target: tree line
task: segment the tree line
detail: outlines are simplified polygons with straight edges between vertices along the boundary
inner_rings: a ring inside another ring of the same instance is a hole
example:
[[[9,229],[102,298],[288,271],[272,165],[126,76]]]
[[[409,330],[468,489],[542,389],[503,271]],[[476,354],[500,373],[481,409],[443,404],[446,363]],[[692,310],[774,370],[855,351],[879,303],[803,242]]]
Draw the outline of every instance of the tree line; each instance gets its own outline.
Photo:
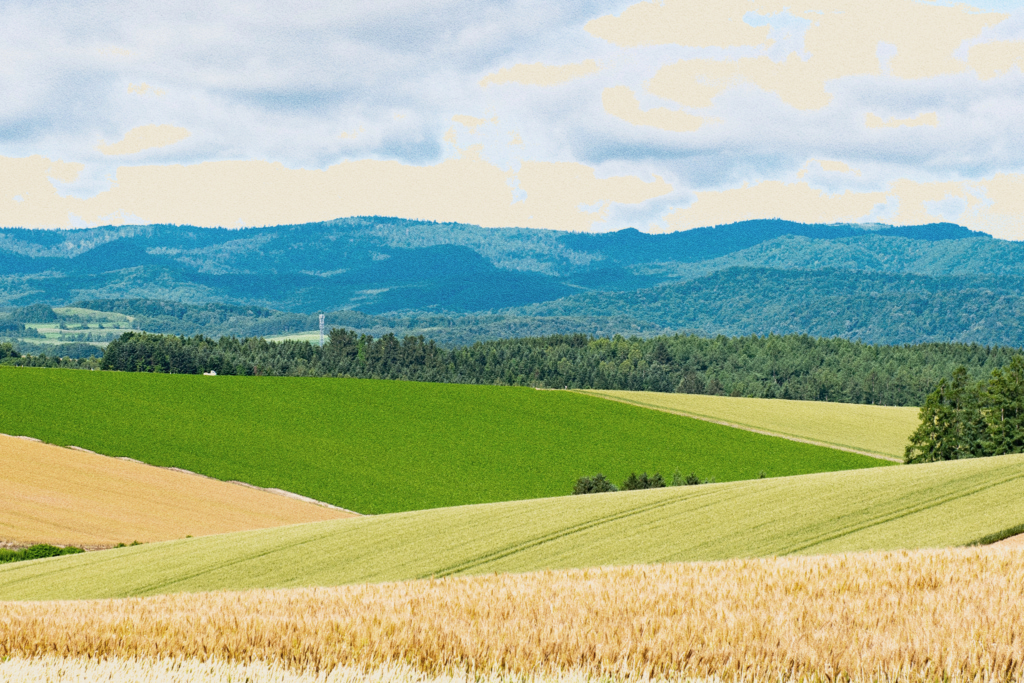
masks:
[[[638,476],[635,472],[631,473],[622,484],[621,489],[600,473],[592,477],[580,477],[574,486],[573,495],[582,495],[596,493],[652,489],[657,488],[699,485],[701,484],[714,483],[714,479],[701,480],[694,472],[684,477],[676,470],[671,481],[667,484],[660,472],[650,476],[645,472]],[[762,471],[759,478],[765,478],[766,474]]]
[[[928,395],[921,410],[921,424],[912,436],[905,452],[905,461],[909,463],[937,461],[989,456],[1024,452],[1024,356],[1016,355],[1003,367],[994,369],[986,380],[973,381],[965,367],[956,368],[949,379],[941,379],[933,392]]]
[[[47,346],[37,345],[41,352],[37,355],[30,355],[19,352],[11,342],[0,342],[0,366],[34,367],[57,368],[84,369],[95,370],[100,368],[100,358],[77,353],[79,347],[86,347],[96,350],[95,346],[82,343],[63,344]],[[59,355],[60,350],[71,347],[77,352],[66,356]]]
[[[580,334],[504,339],[445,349],[423,337],[386,334],[378,338],[335,327],[323,347],[303,341],[268,341],[260,337],[212,339],[201,335],[189,337],[128,332],[108,345],[99,367],[111,370],[194,374],[324,376],[547,387],[638,390],[891,405],[921,405],[940,382],[962,366],[968,380],[978,382],[1006,364],[1020,350],[1004,347],[942,343],[896,346],[879,346],[836,338],[814,338],[804,335],[728,337],[666,336],[651,338],[595,338]]]

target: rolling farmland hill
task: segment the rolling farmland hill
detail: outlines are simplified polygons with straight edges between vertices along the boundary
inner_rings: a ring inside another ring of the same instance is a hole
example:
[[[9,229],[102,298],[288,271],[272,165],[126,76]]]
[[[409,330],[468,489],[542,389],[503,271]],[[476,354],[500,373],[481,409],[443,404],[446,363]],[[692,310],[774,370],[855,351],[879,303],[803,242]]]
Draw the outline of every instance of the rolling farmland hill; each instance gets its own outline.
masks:
[[[0,367],[0,393],[6,402],[0,416],[0,432],[34,437],[59,445],[74,445],[111,456],[129,456],[154,465],[177,467],[219,479],[243,481],[257,486],[282,489],[362,513],[379,513],[569,494],[578,478],[601,473],[619,483],[631,472],[659,472],[670,478],[675,470],[721,481],[781,476],[887,465],[878,459],[758,434],[570,392],[534,390],[530,388],[343,379],[272,377],[217,377]]]
[[[162,543],[20,563],[0,569],[0,600],[104,598],[182,592],[352,584],[457,575],[784,555],[956,546],[1020,530],[1024,521],[1024,454],[989,458],[697,486],[478,505],[366,517]]]
[[[124,543],[157,541],[349,517],[351,513],[247,487],[180,472],[7,436],[0,434],[0,488],[3,492],[3,503],[0,507],[0,541],[26,546],[37,543],[99,547]]]
[[[589,390],[583,392],[635,405],[722,422],[746,428],[830,445],[839,448],[871,453],[901,460],[910,436],[919,424],[919,408],[787,400],[672,393]]]

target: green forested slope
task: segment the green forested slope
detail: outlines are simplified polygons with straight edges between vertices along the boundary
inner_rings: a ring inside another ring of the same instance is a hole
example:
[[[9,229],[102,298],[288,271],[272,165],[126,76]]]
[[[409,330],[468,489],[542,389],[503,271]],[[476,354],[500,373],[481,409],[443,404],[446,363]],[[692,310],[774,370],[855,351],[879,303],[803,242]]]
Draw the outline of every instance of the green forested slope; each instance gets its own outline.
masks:
[[[556,316],[578,316],[596,311],[706,335],[795,334],[853,339],[875,344],[913,344],[925,342],[968,342],[1024,346],[1024,280],[1019,276],[930,276],[833,269],[817,270],[789,270],[736,267],[693,280],[625,293],[590,292],[515,309],[517,315]]]
[[[519,572],[561,568],[963,545],[1024,524],[1024,455],[708,485],[489,504],[367,517],[163,543],[32,562],[0,568],[0,600],[98,598],[186,591],[236,590],[265,587],[322,586],[492,572]]]
[[[329,323],[367,331],[423,334],[450,344],[509,336],[578,332],[605,336],[687,331],[734,335],[792,332],[896,344],[930,341],[960,341],[1024,346],[1021,325],[1024,246],[947,223],[899,227],[804,224],[778,220],[756,220],[664,234],[645,234],[632,228],[604,234],[575,234],[552,230],[506,229],[381,217],[355,217],[317,223],[231,230],[162,225],[104,227],[85,230],[41,231],[0,228],[0,307],[86,302],[128,312],[110,299],[164,300],[163,307],[144,305],[143,330],[185,334],[269,335],[313,330],[318,312],[335,312]],[[182,301],[197,308],[180,315]]]

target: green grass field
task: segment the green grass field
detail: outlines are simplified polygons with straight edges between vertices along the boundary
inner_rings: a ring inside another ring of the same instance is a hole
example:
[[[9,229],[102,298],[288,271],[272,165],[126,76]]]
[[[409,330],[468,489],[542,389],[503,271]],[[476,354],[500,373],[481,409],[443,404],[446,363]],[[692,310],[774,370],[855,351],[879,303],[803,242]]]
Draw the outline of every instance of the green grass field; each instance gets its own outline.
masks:
[[[901,459],[910,436],[919,424],[919,408],[866,405],[841,403],[645,392],[588,390],[582,393],[607,397],[635,405],[681,413],[831,445]]]
[[[320,338],[320,333],[318,329],[312,331],[308,331],[276,335],[269,335],[264,338],[268,341],[306,341],[315,344],[319,344]],[[325,331],[325,341],[327,335]]]
[[[189,591],[236,590],[265,587],[324,586],[494,572],[517,572],[578,567],[964,545],[1024,523],[1024,454],[991,458],[686,487],[510,502],[400,513],[190,539],[22,563],[0,568],[0,600],[102,598]]]
[[[69,316],[73,316],[93,322],[114,322],[131,324],[135,318],[121,313],[100,311],[85,308],[73,307],[57,307],[52,309],[57,315]]]
[[[25,326],[35,329],[41,336],[12,335],[10,339],[31,344],[56,344],[79,341],[78,337],[85,333],[91,333],[96,341],[85,341],[95,346],[102,347],[125,332],[134,330],[134,319],[123,314],[73,307],[57,307],[52,310],[59,315],[75,316],[84,322],[65,323],[65,328],[56,322],[28,322]]]
[[[0,432],[34,437],[59,445],[75,445],[107,455],[132,457],[154,465],[178,467],[221,479],[284,489],[366,514],[566,495],[578,477],[602,473],[619,483],[633,470],[671,476],[675,469],[720,481],[751,479],[763,471],[770,477],[887,465],[877,459],[771,437],[574,393],[524,388],[342,379],[262,377],[217,377],[0,367]]]

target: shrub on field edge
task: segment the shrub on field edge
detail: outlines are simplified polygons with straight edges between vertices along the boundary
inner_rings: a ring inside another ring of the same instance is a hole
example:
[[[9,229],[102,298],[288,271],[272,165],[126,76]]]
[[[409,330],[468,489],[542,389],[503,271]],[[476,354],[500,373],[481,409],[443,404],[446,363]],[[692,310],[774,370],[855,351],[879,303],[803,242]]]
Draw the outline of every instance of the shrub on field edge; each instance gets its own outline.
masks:
[[[662,475],[659,473],[649,477],[645,471],[642,475],[638,476],[633,471],[622,485],[622,490],[638,490],[654,488],[661,488],[666,486]]]
[[[20,550],[0,549],[0,563],[5,563],[37,559],[72,554],[77,554],[85,551],[81,548],[71,546],[63,547],[58,547],[46,544],[37,544]]]
[[[670,484],[666,484],[664,479],[660,473],[649,475],[645,472],[639,476],[634,472],[630,474],[622,485],[621,490],[637,490],[656,488],[662,488],[668,486],[687,486],[714,483],[714,479],[702,480],[693,472],[683,477],[677,468]],[[582,477],[577,480],[572,495],[617,491],[620,489],[605,478],[603,474],[598,474],[593,477]],[[762,470],[761,479],[765,476]]]
[[[613,492],[619,489],[604,477],[604,475],[599,473],[593,477],[582,477],[577,480],[573,491],[573,495],[607,492]]]

